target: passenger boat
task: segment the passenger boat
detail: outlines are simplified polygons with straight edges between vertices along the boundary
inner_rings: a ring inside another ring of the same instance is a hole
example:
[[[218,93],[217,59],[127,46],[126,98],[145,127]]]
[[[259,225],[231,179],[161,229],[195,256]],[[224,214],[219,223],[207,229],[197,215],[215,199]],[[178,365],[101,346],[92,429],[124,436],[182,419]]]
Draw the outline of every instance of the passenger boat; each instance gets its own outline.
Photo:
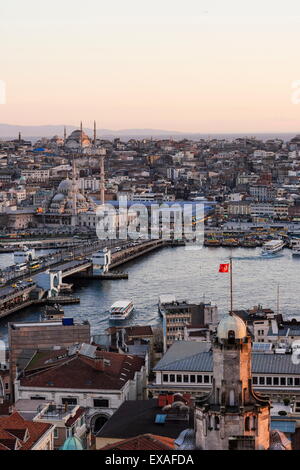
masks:
[[[264,256],[273,255],[277,253],[283,249],[285,245],[284,241],[280,239],[276,239],[278,240],[272,240],[265,243],[262,248],[262,255]]]
[[[134,306],[133,307],[133,302],[129,300],[124,300],[122,301],[118,301],[113,304],[110,309],[110,315],[109,320],[112,321],[124,320],[132,313]]]

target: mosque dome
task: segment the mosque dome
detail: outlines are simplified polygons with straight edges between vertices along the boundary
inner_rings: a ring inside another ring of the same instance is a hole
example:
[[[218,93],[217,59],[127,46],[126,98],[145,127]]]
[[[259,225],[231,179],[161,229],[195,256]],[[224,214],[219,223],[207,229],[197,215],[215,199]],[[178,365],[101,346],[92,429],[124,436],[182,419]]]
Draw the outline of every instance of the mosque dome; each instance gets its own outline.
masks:
[[[81,441],[78,437],[74,436],[70,436],[72,437],[67,438],[62,447],[61,446],[61,450],[83,450],[83,446]]]
[[[246,325],[242,319],[236,315],[228,315],[223,318],[220,322],[217,328],[217,337],[220,339],[228,339],[229,332],[233,331],[235,339],[241,339],[247,337],[247,330]]]
[[[61,193],[56,194],[53,198],[52,201],[53,202],[60,202],[64,200],[65,199],[65,195]]]
[[[58,187],[58,193],[68,194],[68,193],[72,191],[72,182],[69,178],[66,179],[62,181],[61,182]]]
[[[85,147],[90,145],[91,141],[88,135],[84,132],[80,130],[74,130],[68,137],[66,141],[67,146],[73,146],[73,144],[75,144],[79,145],[82,143],[83,146]]]

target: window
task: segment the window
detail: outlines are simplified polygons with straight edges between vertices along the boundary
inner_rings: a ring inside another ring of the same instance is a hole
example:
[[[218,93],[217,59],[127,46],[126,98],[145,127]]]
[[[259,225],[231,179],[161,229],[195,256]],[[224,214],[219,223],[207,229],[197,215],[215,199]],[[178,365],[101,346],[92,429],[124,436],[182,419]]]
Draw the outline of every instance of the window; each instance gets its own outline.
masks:
[[[273,377],[273,385],[279,385],[279,378],[277,377]]]
[[[292,387],[293,383],[293,378],[292,377],[288,377],[287,380],[287,385],[291,385]]]
[[[175,375],[174,374],[170,374],[170,382],[175,382]]]
[[[163,374],[163,382],[168,382],[168,374]]]
[[[266,380],[267,385],[272,385],[272,377],[267,377]]]
[[[191,383],[195,383],[195,375],[190,375],[190,381]]]
[[[245,420],[245,431],[250,431],[250,417],[246,417]]]
[[[62,400],[62,404],[73,405],[77,405],[77,398],[73,397],[63,397]]]
[[[94,403],[94,407],[97,408],[105,408],[109,407],[109,400],[107,399],[94,399],[93,401]]]
[[[280,377],[280,385],[281,385],[285,386],[286,384],[286,378],[284,377]]]
[[[258,378],[254,376],[252,379],[253,385],[257,385],[258,381]]]
[[[202,383],[202,375],[198,375],[197,378],[197,383]]]
[[[208,375],[204,375],[204,383],[209,383],[210,379],[209,381],[210,377]]]
[[[54,439],[57,439],[59,437],[58,434],[58,430],[55,426],[54,431]]]
[[[176,377],[177,382],[180,383],[182,382],[182,375],[179,375],[179,373]]]
[[[189,376],[188,375],[184,375],[183,378],[184,383],[188,383],[189,381]]]
[[[299,386],[300,384],[300,378],[295,378],[294,380],[294,384],[295,386]]]
[[[30,399],[33,400],[45,400],[45,397],[44,396],[34,395],[36,396],[31,396]]]
[[[259,377],[259,383],[260,385],[264,385],[265,383],[265,377]]]
[[[215,416],[215,430],[219,430],[220,421],[218,416]]]

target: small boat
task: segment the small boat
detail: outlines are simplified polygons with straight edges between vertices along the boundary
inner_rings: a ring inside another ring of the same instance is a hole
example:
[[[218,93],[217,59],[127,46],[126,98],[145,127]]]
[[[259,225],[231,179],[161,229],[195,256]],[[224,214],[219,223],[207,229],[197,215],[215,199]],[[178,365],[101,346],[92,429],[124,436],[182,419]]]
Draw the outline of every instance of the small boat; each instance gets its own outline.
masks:
[[[63,318],[64,318],[64,311],[60,305],[56,303],[57,304],[50,305],[46,305],[44,309],[43,313],[41,317],[41,321],[57,321]]]
[[[300,249],[298,246],[297,248],[293,248],[292,252],[292,256],[296,257],[300,257]]]
[[[125,320],[132,312],[134,308],[133,303],[132,301],[128,300],[124,300],[122,301],[118,301],[113,304],[110,309],[110,315],[109,320],[112,321]]]
[[[284,241],[280,239],[276,240],[272,240],[265,243],[262,248],[262,256],[268,256],[273,255],[277,253],[283,249],[285,245]]]

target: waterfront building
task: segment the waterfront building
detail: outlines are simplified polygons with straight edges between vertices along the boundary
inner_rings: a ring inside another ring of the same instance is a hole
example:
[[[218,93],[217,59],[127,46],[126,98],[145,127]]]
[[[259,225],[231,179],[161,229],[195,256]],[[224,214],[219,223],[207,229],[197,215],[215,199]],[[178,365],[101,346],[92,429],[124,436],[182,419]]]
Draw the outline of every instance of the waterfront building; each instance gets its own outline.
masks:
[[[196,327],[206,331],[207,335],[206,336],[209,340],[209,332],[211,327],[216,326],[218,319],[218,311],[217,306],[202,302],[200,304],[190,303],[185,300],[177,300],[175,299],[164,304],[160,309],[163,319],[164,351],[173,344],[174,341],[178,341],[183,339],[185,335],[185,328],[189,325],[194,328]]]

